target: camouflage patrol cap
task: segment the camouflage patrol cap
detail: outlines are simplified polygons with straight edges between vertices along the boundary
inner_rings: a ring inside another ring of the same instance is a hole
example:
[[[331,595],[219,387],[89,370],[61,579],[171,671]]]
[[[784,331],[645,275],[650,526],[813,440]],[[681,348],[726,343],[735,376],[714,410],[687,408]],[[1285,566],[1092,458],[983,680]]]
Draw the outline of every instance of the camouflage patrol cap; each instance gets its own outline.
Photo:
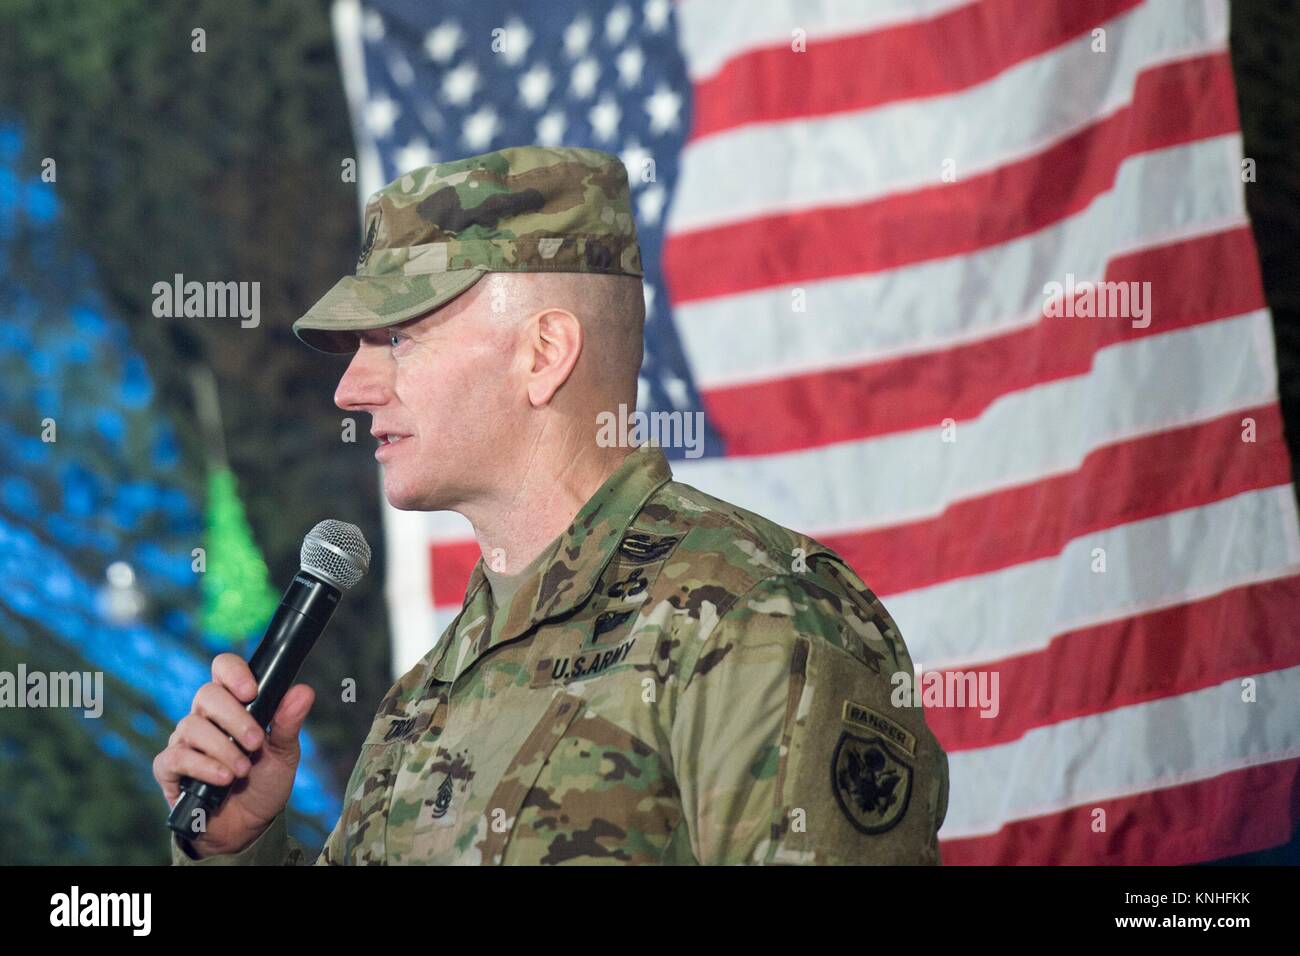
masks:
[[[346,276],[292,326],[296,335],[309,346],[325,352],[354,352],[358,340],[349,332],[387,327],[428,313],[464,292],[487,272],[576,272],[643,276],[624,164],[614,155],[593,149],[526,145],[414,169],[375,193],[367,203],[364,219],[364,240],[354,276]]]

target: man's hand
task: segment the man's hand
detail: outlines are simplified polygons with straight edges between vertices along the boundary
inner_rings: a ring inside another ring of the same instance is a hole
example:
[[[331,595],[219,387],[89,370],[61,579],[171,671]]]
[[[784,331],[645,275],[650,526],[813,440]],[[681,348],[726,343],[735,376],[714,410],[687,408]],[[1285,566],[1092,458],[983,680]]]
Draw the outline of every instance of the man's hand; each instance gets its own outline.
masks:
[[[299,731],[314,702],[314,691],[306,684],[296,684],[287,691],[273,718],[269,735],[264,733],[244,707],[256,697],[257,683],[246,661],[232,653],[219,654],[212,662],[213,681],[201,687],[193,699],[192,712],[180,720],[165,749],[155,757],[152,770],[170,807],[180,796],[179,779],[184,776],[217,785],[233,785],[228,797],[217,812],[208,817],[205,830],[190,844],[200,856],[238,852],[256,840],[288,802],[300,756]]]

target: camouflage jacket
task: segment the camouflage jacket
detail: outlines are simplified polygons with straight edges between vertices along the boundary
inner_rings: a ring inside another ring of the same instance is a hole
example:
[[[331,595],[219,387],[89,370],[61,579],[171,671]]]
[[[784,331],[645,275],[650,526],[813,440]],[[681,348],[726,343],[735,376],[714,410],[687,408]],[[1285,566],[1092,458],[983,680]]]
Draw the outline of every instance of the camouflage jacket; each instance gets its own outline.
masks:
[[[891,675],[914,670],[906,648],[888,612],[840,557],[820,543],[672,479],[662,451],[644,446],[629,453],[504,607],[496,608],[480,562],[473,571],[461,612],[429,653],[392,687],[381,703],[345,791],[344,808],[316,864],[797,863],[939,863],[937,834],[949,801],[947,759],[918,709],[891,705]],[[173,861],[185,865],[304,863],[303,849],[286,834],[283,812],[256,841],[239,853],[193,861],[173,842]]]

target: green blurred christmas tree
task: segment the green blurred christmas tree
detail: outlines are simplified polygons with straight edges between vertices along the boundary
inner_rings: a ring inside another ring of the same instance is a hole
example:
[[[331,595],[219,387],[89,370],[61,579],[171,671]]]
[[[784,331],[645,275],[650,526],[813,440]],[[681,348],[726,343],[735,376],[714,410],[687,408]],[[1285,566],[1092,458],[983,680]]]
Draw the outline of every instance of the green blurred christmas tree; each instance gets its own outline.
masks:
[[[205,536],[206,571],[202,579],[202,626],[209,643],[226,648],[237,648],[267,624],[278,602],[276,594],[270,586],[267,566],[255,542],[238,493],[234,475],[228,468],[212,470],[207,481],[206,529]]]

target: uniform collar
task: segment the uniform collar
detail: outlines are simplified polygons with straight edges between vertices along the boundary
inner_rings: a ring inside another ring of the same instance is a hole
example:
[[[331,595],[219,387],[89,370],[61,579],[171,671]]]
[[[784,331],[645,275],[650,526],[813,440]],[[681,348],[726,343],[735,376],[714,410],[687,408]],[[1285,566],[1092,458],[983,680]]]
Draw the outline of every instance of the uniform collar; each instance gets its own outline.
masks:
[[[542,560],[503,607],[493,607],[481,556],[471,573],[462,610],[436,668],[439,679],[452,680],[487,651],[515,638],[548,619],[562,615],[583,603],[590,595],[623,536],[649,498],[673,476],[666,457],[660,448],[646,444],[631,451],[576,515],[569,526],[544,553]]]

